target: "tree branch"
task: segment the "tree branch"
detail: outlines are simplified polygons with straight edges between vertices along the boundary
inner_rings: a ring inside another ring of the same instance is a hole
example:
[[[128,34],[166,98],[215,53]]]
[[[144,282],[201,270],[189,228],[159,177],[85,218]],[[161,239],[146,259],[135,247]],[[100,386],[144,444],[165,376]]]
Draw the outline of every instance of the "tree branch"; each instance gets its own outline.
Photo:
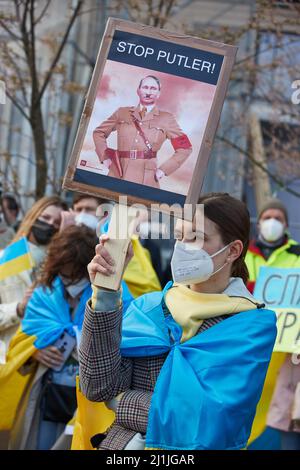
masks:
[[[278,184],[281,188],[295,196],[300,198],[300,193],[289,188],[287,188],[285,182],[279,178],[271,172],[263,165],[254,158],[251,153],[244,150],[240,147],[225,137],[223,136],[216,136],[217,139],[221,141],[230,146],[244,155],[255,165],[257,166]]]
[[[6,89],[6,94],[11,101],[14,105],[20,112],[26,120],[30,122],[30,116],[27,115],[23,109],[22,105],[12,96],[10,92]]]
[[[7,57],[15,71],[17,76],[19,80],[19,85],[21,89],[24,101],[25,106],[29,106],[28,97],[27,99],[26,91],[24,85],[23,76],[22,78],[21,72],[17,63],[13,57],[11,55],[7,47],[6,45],[4,55],[5,53]]]
[[[17,18],[20,23],[20,8],[19,8],[20,6],[18,0],[14,0],[16,15]]]
[[[28,35],[26,27],[27,17],[29,2],[31,0],[26,0],[26,2],[24,8],[23,17],[21,22],[20,23],[20,30],[22,35],[22,39],[24,50],[27,60],[27,62],[30,55],[29,46],[29,42]]]
[[[168,18],[174,5],[175,5],[175,1],[177,0],[170,0],[168,6],[167,4],[166,13],[165,15],[167,19]]]
[[[22,159],[27,162],[28,162],[33,166],[37,165],[36,164],[36,162],[34,160],[27,156],[21,155],[23,154],[15,153],[9,153],[9,157],[14,158]],[[11,162],[8,162],[8,164],[11,164]]]
[[[59,60],[64,47],[67,41],[70,31],[77,16],[82,6],[83,2],[82,0],[79,0],[71,18],[68,26],[61,43],[56,55],[50,67],[45,79],[38,96],[37,101],[41,100],[43,95],[50,80],[56,65]]]
[[[284,48],[282,44],[275,44],[277,45],[272,45],[262,50],[259,50],[254,53],[247,56],[239,60],[240,61],[235,62],[235,67],[236,67],[245,62],[251,59],[254,59],[264,53],[273,50],[280,49]],[[299,39],[295,39],[294,41],[290,41],[287,45],[284,46],[291,46],[291,45],[299,43]]]
[[[155,12],[153,13],[152,18],[151,18],[149,18],[149,23],[151,26],[151,20],[152,19],[152,24],[154,27],[158,27],[158,26],[162,27],[161,23],[163,22],[163,14],[164,0],[160,0],[159,4],[157,7]]]
[[[36,44],[35,37],[35,23],[34,16],[35,0],[30,0],[30,62],[30,66],[32,78],[32,107],[34,107],[37,100],[37,97],[39,93],[39,84],[36,66],[35,48]]]
[[[69,44],[73,47],[80,56],[84,58],[88,65],[92,68],[94,68],[95,64],[95,61],[89,57],[86,53],[81,50],[77,43],[73,40],[69,40],[68,43]]]
[[[20,27],[22,34],[25,30],[26,32],[26,25],[28,9],[29,4],[30,0],[26,0],[25,3],[23,17]]]
[[[20,41],[22,40],[21,37],[20,37],[10,30],[8,27],[5,23],[3,19],[0,19],[0,25],[10,36],[12,38],[18,41]]]
[[[39,23],[40,20],[42,19],[46,12],[51,2],[51,0],[47,0],[47,2],[39,17],[34,21],[34,26]]]

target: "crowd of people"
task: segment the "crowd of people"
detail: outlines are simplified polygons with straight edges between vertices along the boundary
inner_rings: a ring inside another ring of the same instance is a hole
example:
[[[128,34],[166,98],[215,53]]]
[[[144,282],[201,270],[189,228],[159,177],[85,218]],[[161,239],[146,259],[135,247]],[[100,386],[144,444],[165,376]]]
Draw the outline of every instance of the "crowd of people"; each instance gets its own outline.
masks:
[[[213,193],[201,196],[199,202],[204,208],[204,234],[194,239],[190,236],[194,228],[192,223],[183,222],[181,238],[176,241],[172,255],[164,274],[160,269],[158,244],[153,245],[134,237],[129,245],[120,290],[114,291],[97,286],[94,279],[97,273],[115,276],[114,261],[108,251],[107,223],[101,225],[102,236],[98,237],[99,219],[97,209],[103,200],[84,194],[75,194],[71,208],[58,196],[42,197],[22,218],[17,200],[10,193],[2,194],[0,216],[0,250],[4,250],[25,236],[33,263],[32,269],[0,279],[0,448],[5,449],[71,449],[79,438],[75,434],[79,428],[91,438],[91,447],[108,450],[175,449],[181,450],[273,448],[300,450],[300,422],[291,418],[291,410],[299,400],[300,366],[292,362],[290,354],[280,354],[278,372],[269,399],[265,389],[272,364],[279,361],[272,353],[276,337],[276,314],[262,304],[253,294],[260,267],[300,268],[300,244],[290,238],[288,211],[278,199],[271,199],[258,211],[256,239],[249,241],[250,217],[245,204],[225,193]],[[78,399],[79,394],[99,406],[99,428],[86,429]],[[190,248],[196,254],[192,279],[173,283],[171,274],[180,271]]]

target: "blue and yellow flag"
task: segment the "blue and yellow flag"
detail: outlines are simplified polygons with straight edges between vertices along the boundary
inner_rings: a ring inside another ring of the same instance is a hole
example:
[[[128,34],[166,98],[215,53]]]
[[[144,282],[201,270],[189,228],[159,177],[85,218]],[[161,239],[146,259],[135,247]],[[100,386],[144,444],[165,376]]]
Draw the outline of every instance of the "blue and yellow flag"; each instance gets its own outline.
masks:
[[[13,276],[21,272],[31,269],[34,265],[34,263],[30,253],[30,249],[26,237],[22,237],[21,239],[5,248],[0,255],[0,281],[10,276]]]
[[[79,340],[86,304],[92,293],[90,283],[86,286],[82,293],[78,304],[72,316],[70,312],[70,307],[65,297],[65,291],[61,278],[55,277],[51,288],[40,286],[35,289],[27,305],[25,316],[18,331],[10,342],[6,364],[0,365],[0,431],[9,430],[13,427],[19,404],[23,397],[26,389],[32,386],[32,379],[36,371],[34,364],[28,375],[23,375],[20,369],[37,350],[54,344],[64,330]],[[133,299],[123,280],[122,299],[125,311]],[[105,429],[111,422],[111,416],[103,421]],[[103,403],[100,408],[101,414],[104,407]]]

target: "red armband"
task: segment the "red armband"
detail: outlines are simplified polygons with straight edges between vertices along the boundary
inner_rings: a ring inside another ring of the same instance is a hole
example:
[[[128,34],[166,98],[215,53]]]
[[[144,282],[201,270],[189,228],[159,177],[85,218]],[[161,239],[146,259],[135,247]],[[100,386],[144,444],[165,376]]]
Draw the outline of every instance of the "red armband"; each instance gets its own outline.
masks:
[[[192,147],[192,145],[187,135],[183,134],[182,135],[171,139],[171,143],[174,149],[174,150],[181,149],[188,149]]]

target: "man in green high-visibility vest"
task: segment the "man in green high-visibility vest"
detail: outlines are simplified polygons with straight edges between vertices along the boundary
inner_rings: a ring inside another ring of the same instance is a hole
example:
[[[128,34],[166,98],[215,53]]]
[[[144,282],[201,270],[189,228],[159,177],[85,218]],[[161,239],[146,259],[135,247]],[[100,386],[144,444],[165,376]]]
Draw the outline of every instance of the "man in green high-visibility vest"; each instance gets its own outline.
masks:
[[[260,450],[299,449],[300,443],[300,426],[297,431],[293,429],[294,424],[291,418],[297,383],[300,381],[300,370],[299,365],[293,365],[290,354],[278,353],[273,353],[266,378],[264,388],[257,409],[250,440],[251,445],[247,449]],[[248,288],[252,293],[261,267],[265,266],[275,268],[300,268],[300,244],[289,237],[288,232],[289,217],[286,206],[278,199],[272,198],[265,203],[258,213],[257,236],[250,244],[246,257],[246,262],[249,272]]]
[[[258,232],[256,239],[251,242],[246,257],[246,262],[249,272],[249,277],[248,288],[252,293],[259,273],[260,267],[265,266],[284,268],[300,268],[300,244],[289,237],[288,232],[288,213],[286,208],[282,202],[278,199],[272,198],[265,203],[258,215],[258,222],[257,226]]]

